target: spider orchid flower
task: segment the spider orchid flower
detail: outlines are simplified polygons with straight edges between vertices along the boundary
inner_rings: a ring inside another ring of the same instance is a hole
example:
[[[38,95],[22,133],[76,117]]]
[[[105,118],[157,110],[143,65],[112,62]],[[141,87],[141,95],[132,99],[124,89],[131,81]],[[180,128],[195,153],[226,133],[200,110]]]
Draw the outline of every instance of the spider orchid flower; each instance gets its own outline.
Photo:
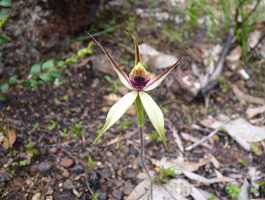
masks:
[[[147,115],[162,141],[165,142],[164,116],[161,110],[157,104],[150,95],[147,94],[147,92],[152,90],[159,86],[163,80],[167,77],[167,75],[177,67],[180,62],[181,58],[174,64],[166,69],[165,71],[158,75],[153,78],[151,78],[150,74],[146,70],[141,60],[138,43],[135,37],[133,35],[132,37],[134,41],[135,51],[135,64],[131,71],[129,75],[124,72],[105,49],[93,36],[89,34],[89,35],[97,45],[103,52],[107,57],[118,76],[123,85],[132,90],[120,99],[111,107],[109,111],[104,125],[100,131],[99,131],[94,143],[96,143],[106,131],[120,119],[135,101],[136,109],[140,107],[141,108],[143,107]]]

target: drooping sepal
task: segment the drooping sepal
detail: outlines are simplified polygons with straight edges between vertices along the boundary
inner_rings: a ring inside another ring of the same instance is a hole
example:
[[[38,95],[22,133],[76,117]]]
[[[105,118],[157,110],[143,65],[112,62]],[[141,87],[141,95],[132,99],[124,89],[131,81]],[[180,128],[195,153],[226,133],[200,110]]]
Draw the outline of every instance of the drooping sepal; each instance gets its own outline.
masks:
[[[144,92],[139,92],[139,96],[142,104],[147,115],[155,129],[159,135],[161,139],[164,143],[166,146],[166,141],[164,125],[164,116],[161,110],[157,104],[152,98],[151,96]]]
[[[138,92],[134,91],[129,93],[128,93],[124,96],[110,108],[109,112],[108,112],[106,120],[104,125],[100,131],[99,131],[94,143],[97,143],[104,133],[121,118],[129,108],[134,102],[137,96],[138,96]]]

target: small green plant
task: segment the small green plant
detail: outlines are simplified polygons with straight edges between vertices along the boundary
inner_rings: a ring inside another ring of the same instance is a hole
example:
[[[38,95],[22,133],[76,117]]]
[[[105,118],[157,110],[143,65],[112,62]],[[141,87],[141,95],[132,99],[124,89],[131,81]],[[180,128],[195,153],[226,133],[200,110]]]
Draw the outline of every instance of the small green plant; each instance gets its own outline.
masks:
[[[130,16],[127,18],[126,25],[126,29],[128,32],[132,32],[136,30],[137,25],[136,21],[136,17],[134,16]]]
[[[2,45],[8,43],[11,39],[6,35],[2,32],[2,30],[7,22],[9,18],[9,15],[11,4],[12,3],[11,0],[0,0],[0,32],[1,30],[0,37],[0,45]]]
[[[239,186],[238,186],[234,184],[228,184],[226,187],[226,192],[229,196],[230,197],[234,199],[238,198],[239,195],[241,190],[240,190]]]
[[[59,66],[57,61],[53,59],[51,59],[41,63],[37,63],[33,65],[32,66],[30,70],[30,74],[27,81],[26,79],[23,83],[23,84],[28,87],[35,88],[40,85],[44,83],[50,83],[56,81],[54,80],[61,77],[61,73],[58,67]]]
[[[99,197],[98,193],[94,192],[93,192],[91,196],[91,199],[94,200],[98,200],[98,195]]]
[[[89,169],[94,169],[96,167],[97,163],[97,161],[93,159],[90,155],[89,155],[85,156],[85,158],[86,164]]]
[[[263,152],[261,148],[258,143],[254,143],[252,144],[251,145],[251,150],[256,156],[260,156],[263,155]]]
[[[156,131],[152,131],[152,132],[148,134],[148,136],[150,140],[155,142],[159,144],[163,142],[160,137],[158,133]]]
[[[37,147],[35,147],[32,143],[28,143],[25,147],[27,155],[31,158],[38,156],[40,153]]]
[[[77,53],[73,54],[68,58],[64,61],[61,61],[61,65],[65,66],[66,65],[70,65],[75,64],[81,60],[83,58],[88,55],[92,54],[93,52],[93,43],[91,42],[89,42],[86,48],[79,49]]]
[[[207,199],[210,200],[217,200],[217,198],[214,194],[210,194],[212,195]]]
[[[134,122],[132,121],[134,120],[123,119],[119,122],[118,126],[120,129],[125,130],[132,126]]]
[[[74,139],[81,138],[83,138],[84,130],[80,122],[75,122],[77,123],[74,123],[71,129],[71,132]]]
[[[57,121],[51,120],[47,125],[46,127],[48,131],[51,131],[49,132],[53,131],[59,127],[59,125]]]
[[[9,90],[12,86],[16,85],[17,81],[17,76],[15,75],[10,77],[5,81],[4,80],[1,84],[0,82],[0,100],[5,100],[6,98],[5,94],[7,94]]]
[[[154,181],[158,183],[163,184],[167,182],[172,178],[174,178],[176,175],[175,169],[173,167],[169,167],[167,168],[161,167],[158,172],[154,179]]]
[[[20,167],[24,167],[29,165],[29,161],[26,159],[18,161],[18,166]]]

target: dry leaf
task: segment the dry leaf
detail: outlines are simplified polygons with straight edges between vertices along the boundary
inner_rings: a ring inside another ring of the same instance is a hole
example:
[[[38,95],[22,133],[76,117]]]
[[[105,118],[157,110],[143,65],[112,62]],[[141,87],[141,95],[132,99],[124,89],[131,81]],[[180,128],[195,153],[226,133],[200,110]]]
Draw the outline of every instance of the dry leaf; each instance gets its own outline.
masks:
[[[206,191],[203,191],[198,189],[192,185],[187,181],[183,179],[171,179],[170,181],[165,184],[161,185],[154,185],[153,188],[153,194],[154,200],[172,199],[173,200],[187,200],[186,196],[187,197],[191,196],[196,200],[205,200],[209,199],[203,195],[208,194]],[[150,193],[149,188],[149,181],[145,180],[136,186],[136,187],[126,200],[147,200]]]
[[[197,170],[201,167],[207,164],[211,161],[211,159],[208,155],[207,157],[201,159],[196,162],[193,162],[185,161],[183,157],[179,157],[178,159],[170,160],[166,159],[165,157],[160,160],[162,161],[157,161],[153,159],[152,161],[156,166],[160,167],[167,168],[171,167],[174,168],[177,173],[181,173],[184,171],[188,171],[192,172]]]
[[[249,200],[248,190],[249,188],[249,184],[247,180],[245,180],[241,188],[240,195],[239,193],[238,200]]]
[[[3,142],[3,147],[6,149],[12,148],[16,140],[16,132],[13,130],[7,130],[7,132],[5,134]]]
[[[254,126],[244,119],[243,118],[239,118],[234,120],[231,120],[225,124],[223,120],[217,120],[213,118],[210,119],[208,119],[201,122],[203,124],[207,127],[214,129],[221,127],[237,142],[246,150],[249,151],[251,150],[251,143],[254,143],[259,142],[265,139],[265,126]],[[223,117],[226,118],[228,117]]]
[[[261,98],[257,97],[254,97],[250,95],[246,94],[239,89],[236,85],[232,85],[232,88],[234,93],[239,100],[240,101],[244,103],[245,102],[256,104],[258,104],[265,105],[265,100]]]
[[[254,48],[258,43],[262,35],[262,32],[257,30],[255,31],[250,33],[249,36],[248,40],[248,44],[250,48]]]
[[[206,185],[208,185],[221,182],[223,183],[226,182],[231,182],[235,181],[234,179],[227,177],[226,177],[222,175],[218,172],[217,177],[215,178],[209,178],[209,179],[199,175],[193,172],[185,171],[183,171],[183,173],[186,177],[190,179]]]
[[[265,113],[265,106],[260,106],[258,107],[252,108],[248,108],[246,112],[248,118],[250,119],[260,114]]]

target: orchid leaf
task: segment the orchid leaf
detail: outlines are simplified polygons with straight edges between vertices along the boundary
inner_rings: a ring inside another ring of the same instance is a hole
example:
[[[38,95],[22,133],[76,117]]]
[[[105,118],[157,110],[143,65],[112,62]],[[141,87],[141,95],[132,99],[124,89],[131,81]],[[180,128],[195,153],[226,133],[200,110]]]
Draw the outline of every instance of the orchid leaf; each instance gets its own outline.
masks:
[[[165,143],[166,138],[165,138],[164,119],[163,113],[157,104],[152,98],[151,96],[144,92],[139,92],[140,99],[144,108],[145,111],[151,122],[158,133],[163,142]]]
[[[164,72],[157,76],[153,79],[152,78],[146,86],[145,85],[144,91],[149,91],[154,89],[161,84],[164,79],[168,76],[170,72],[174,70],[179,64],[183,57],[180,58],[180,59],[171,66],[167,68]]]
[[[120,119],[128,109],[134,102],[138,95],[139,94],[135,91],[128,93],[124,96],[117,102],[111,107],[107,115],[107,117],[105,123],[103,127],[99,132],[98,135],[95,140],[94,143],[97,143],[98,141],[106,131]]]

